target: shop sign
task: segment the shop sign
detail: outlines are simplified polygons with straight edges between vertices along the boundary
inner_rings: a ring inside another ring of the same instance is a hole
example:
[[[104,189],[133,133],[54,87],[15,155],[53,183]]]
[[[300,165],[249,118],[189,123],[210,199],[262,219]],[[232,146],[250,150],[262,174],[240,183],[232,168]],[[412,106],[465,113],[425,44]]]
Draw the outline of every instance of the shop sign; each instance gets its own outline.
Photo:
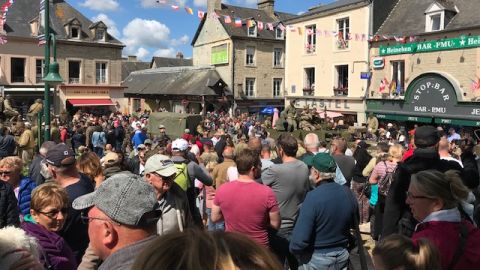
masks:
[[[480,36],[462,36],[458,38],[443,39],[441,40],[434,40],[422,42],[409,43],[405,44],[399,44],[391,46],[380,46],[379,51],[379,55],[382,56],[404,54],[425,53],[430,52],[450,50],[455,50],[469,48],[473,48],[480,47]]]
[[[361,72],[361,74],[360,78],[366,80],[367,80],[371,79],[372,73],[370,72]]]
[[[383,69],[385,64],[384,58],[382,57],[375,57],[372,62],[373,64],[373,68],[376,69]]]
[[[211,50],[211,64],[213,65],[228,64],[229,62],[228,55],[229,57],[228,48],[228,44],[226,43],[221,45],[212,47]]]
[[[465,120],[459,119],[451,119],[439,118],[435,118],[435,123],[440,124],[454,125],[461,126],[467,126],[480,127],[480,121]]]

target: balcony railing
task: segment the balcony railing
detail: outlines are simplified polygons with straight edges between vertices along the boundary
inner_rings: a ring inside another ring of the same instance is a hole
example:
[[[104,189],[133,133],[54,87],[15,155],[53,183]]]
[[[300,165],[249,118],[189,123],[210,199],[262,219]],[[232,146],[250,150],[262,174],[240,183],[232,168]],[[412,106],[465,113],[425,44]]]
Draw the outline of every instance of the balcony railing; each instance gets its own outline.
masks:
[[[78,84],[80,83],[80,79],[78,78],[71,78],[73,77],[69,78],[69,84]]]
[[[343,39],[339,39],[338,41],[337,39],[337,49],[341,50],[346,49],[349,47],[349,43],[348,40]]]
[[[334,92],[334,96],[348,96],[348,87],[334,87],[333,90]]]
[[[313,88],[315,87],[307,87],[303,89],[303,96],[314,96],[315,89]]]
[[[316,52],[316,44],[311,44],[307,43],[305,46],[305,53],[308,54],[312,54]]]

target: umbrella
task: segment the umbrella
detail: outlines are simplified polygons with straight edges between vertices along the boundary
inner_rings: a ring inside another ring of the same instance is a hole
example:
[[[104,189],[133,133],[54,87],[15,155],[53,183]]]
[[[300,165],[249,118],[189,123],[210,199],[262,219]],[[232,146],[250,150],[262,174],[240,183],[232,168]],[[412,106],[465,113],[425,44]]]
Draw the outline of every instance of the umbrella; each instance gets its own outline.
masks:
[[[261,111],[259,112],[262,114],[273,114],[274,112],[274,108],[272,107],[266,107]]]
[[[342,113],[327,111],[326,113],[327,117],[331,118],[342,117],[343,115]],[[321,118],[325,118],[325,112],[323,111],[318,113]]]

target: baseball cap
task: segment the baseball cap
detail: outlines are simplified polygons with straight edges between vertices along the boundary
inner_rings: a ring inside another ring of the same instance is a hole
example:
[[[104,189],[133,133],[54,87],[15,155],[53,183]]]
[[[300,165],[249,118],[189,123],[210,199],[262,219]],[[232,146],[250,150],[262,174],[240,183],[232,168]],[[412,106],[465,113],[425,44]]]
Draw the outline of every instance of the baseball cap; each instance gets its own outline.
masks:
[[[160,175],[165,177],[169,177],[177,173],[177,169],[174,164],[174,163],[169,157],[164,155],[156,154],[147,159],[144,172],[146,173],[150,173],[154,172]]]
[[[119,162],[119,157],[117,153],[113,152],[109,152],[101,159],[101,163],[104,167],[104,165],[111,165],[115,164]]]
[[[331,155],[327,153],[319,153],[314,156],[309,156],[304,159],[304,161],[308,166],[312,166],[316,169],[321,172],[328,173],[332,173],[336,171],[337,165],[335,161]]]
[[[71,165],[75,163],[75,155],[72,149],[67,146],[66,144],[62,143],[60,143],[50,148],[47,153],[45,159],[48,164],[58,167]]]
[[[432,126],[429,125],[425,126],[417,127],[415,131],[414,140],[415,146],[420,147],[418,148],[423,148],[432,146],[439,142],[440,138],[440,137],[436,128]]]
[[[137,147],[137,149],[145,149],[146,148],[145,144],[139,144]]]
[[[147,138],[144,142],[144,146],[145,145],[149,144],[152,145],[152,140],[148,139]]]
[[[154,211],[158,208],[158,204],[155,191],[142,177],[129,173],[120,173],[112,176],[107,179],[93,192],[79,197],[72,202],[72,207],[77,210],[83,210],[95,206],[107,215],[111,219],[121,224],[133,226],[137,226],[142,225],[143,221],[142,217],[146,214]]]
[[[184,139],[180,139],[182,138],[178,139],[177,139],[172,142],[172,150],[182,151],[186,151],[187,150],[189,146],[188,142]]]
[[[165,126],[161,124],[161,125],[158,126],[159,129],[165,129]]]

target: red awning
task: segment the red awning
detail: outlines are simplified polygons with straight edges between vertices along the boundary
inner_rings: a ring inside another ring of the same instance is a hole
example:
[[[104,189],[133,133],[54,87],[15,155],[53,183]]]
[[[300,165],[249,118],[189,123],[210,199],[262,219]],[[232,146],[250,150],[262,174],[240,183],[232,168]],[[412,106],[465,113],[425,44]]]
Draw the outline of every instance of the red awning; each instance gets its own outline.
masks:
[[[68,102],[74,106],[74,107],[93,106],[113,106],[115,105],[112,101],[111,99],[68,99]]]

